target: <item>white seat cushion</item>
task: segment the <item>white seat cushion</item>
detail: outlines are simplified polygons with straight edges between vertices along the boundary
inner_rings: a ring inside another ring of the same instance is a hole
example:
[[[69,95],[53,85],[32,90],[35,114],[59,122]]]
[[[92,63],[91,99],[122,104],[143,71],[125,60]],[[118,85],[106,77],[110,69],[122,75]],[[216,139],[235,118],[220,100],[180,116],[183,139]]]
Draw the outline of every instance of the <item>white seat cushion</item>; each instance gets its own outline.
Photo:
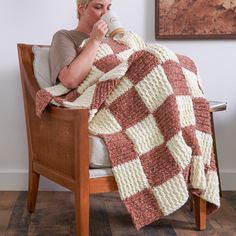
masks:
[[[111,168],[106,168],[102,169],[91,169],[89,170],[89,174],[90,178],[96,178],[109,176],[113,176],[113,173]]]
[[[107,168],[111,167],[111,163],[109,158],[107,148],[103,140],[100,138],[96,136],[89,136],[90,146],[90,167],[93,168]]]
[[[49,47],[47,47],[33,46],[32,50],[34,54],[34,60],[33,64],[34,72],[36,79],[40,87],[43,88],[52,86],[50,79],[49,59]],[[111,163],[109,159],[107,149],[104,142],[101,138],[95,136],[91,136],[89,137],[90,147],[90,167],[93,168],[107,168],[111,167]],[[101,173],[98,170],[97,172]],[[110,173],[109,170],[108,173]]]

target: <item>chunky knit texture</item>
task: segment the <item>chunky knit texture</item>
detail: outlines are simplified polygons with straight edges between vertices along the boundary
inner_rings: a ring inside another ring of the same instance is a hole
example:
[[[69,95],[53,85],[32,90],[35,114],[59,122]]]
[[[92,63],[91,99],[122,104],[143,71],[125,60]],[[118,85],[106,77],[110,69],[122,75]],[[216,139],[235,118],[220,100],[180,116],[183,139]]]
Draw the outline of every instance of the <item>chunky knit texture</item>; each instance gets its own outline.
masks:
[[[52,87],[41,90],[37,93],[37,114],[41,115],[49,100],[58,105],[70,108],[79,108],[86,107],[90,108],[89,132],[102,137],[106,143],[114,174],[121,197],[131,215],[137,229],[173,212],[179,208],[187,201],[190,191],[204,199],[208,202],[207,207],[208,213],[220,207],[218,180],[212,144],[209,110],[209,105],[203,94],[199,79],[198,71],[193,61],[186,56],[178,55],[162,45],[157,44],[146,46],[141,39],[131,32],[127,32],[123,38],[118,41],[108,39],[102,43],[99,49],[93,66],[88,76],[77,89],[70,91],[60,84]],[[87,43],[84,41],[81,48]]]

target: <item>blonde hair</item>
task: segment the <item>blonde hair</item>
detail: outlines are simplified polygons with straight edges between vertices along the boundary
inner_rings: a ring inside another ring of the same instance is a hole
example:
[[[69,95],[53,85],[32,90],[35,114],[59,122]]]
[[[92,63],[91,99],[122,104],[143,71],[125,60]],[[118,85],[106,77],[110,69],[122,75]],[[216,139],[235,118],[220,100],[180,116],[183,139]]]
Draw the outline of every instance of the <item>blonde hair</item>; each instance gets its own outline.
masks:
[[[86,7],[88,6],[89,2],[93,1],[91,0],[77,0],[77,6],[78,8],[79,3],[80,4]],[[80,16],[77,8],[77,19],[78,18],[79,20]]]
[[[91,0],[77,0],[77,5],[80,4],[87,6]]]

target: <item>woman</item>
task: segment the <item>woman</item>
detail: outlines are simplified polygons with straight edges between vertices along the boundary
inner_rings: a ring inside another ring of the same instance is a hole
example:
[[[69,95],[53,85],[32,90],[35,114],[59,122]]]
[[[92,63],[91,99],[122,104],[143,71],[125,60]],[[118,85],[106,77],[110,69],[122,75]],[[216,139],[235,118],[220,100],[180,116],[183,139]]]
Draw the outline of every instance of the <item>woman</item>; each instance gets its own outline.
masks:
[[[51,44],[49,58],[51,73],[51,80],[52,84],[56,84],[59,80],[63,85],[69,89],[75,88],[82,82],[89,72],[93,64],[99,45],[103,40],[108,30],[107,24],[100,17],[109,10],[111,6],[111,0],[77,0],[77,8],[79,21],[75,30],[61,30],[55,33]],[[89,38],[88,43],[81,53],[77,52],[82,41],[87,38]]]

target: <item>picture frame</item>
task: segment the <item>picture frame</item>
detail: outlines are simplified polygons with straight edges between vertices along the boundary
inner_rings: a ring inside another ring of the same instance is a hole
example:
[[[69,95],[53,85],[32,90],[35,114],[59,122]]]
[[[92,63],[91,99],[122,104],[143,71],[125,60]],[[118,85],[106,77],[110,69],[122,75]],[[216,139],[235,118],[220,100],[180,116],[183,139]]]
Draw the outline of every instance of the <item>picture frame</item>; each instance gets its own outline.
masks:
[[[190,0],[192,1],[184,0],[155,0],[155,35],[156,39],[228,39],[236,38],[236,0]]]

